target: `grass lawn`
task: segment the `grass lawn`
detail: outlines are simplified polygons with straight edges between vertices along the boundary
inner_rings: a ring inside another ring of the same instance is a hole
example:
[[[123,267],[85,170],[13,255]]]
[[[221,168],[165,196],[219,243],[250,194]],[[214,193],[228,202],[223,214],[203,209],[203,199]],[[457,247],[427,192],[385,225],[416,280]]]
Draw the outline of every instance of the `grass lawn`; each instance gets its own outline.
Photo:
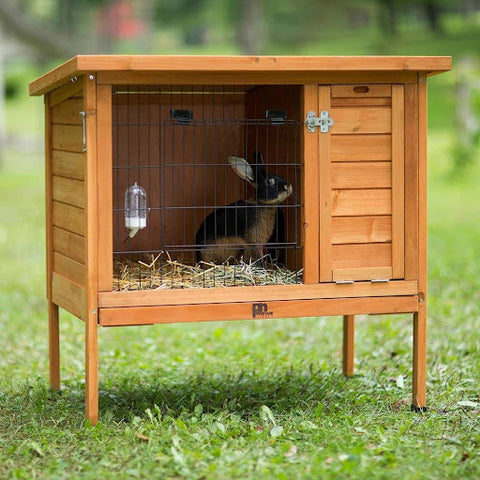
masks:
[[[105,479],[155,478],[222,479],[238,478],[313,479],[344,478],[375,479],[480,479],[480,204],[479,200],[480,164],[474,165],[460,177],[449,176],[453,100],[449,83],[440,76],[431,79],[430,112],[429,280],[428,413],[410,413],[412,320],[409,315],[357,317],[356,376],[346,380],[341,373],[341,317],[99,329],[100,359],[100,422],[93,428],[84,422],[84,323],[61,311],[62,392],[52,392],[48,385],[47,319],[44,274],[44,184],[41,156],[10,152],[0,178],[0,479],[72,478]],[[13,125],[22,125],[22,116],[12,111]]]
[[[448,177],[449,136],[438,130],[430,136],[430,272],[428,390],[429,412],[422,415],[410,413],[411,351],[411,320],[409,316],[359,317],[357,323],[357,375],[348,381],[340,374],[341,323],[339,318],[326,318],[145,327],[100,330],[100,423],[94,428],[85,425],[83,415],[83,323],[63,312],[61,318],[63,388],[61,394],[50,392],[47,381],[47,318],[44,296],[43,172],[36,160],[12,155],[0,179],[0,300],[2,307],[0,315],[0,478],[386,478],[477,478],[480,474],[479,386],[480,250],[480,208],[478,200],[479,166],[474,167],[461,179]]]

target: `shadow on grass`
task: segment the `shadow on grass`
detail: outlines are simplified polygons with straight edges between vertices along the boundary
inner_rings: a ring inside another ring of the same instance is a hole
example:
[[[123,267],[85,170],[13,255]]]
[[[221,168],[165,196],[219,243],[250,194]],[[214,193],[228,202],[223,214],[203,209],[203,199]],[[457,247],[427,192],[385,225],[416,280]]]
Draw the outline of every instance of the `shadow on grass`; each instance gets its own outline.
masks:
[[[253,371],[245,371],[235,375],[227,373],[211,374],[200,373],[179,378],[169,378],[158,373],[145,378],[145,374],[110,378],[107,382],[100,384],[99,404],[100,418],[119,422],[132,420],[135,416],[144,417],[147,409],[158,408],[162,414],[174,417],[194,415],[200,404],[202,413],[219,414],[223,412],[234,413],[245,419],[258,415],[259,407],[266,405],[284,414],[297,410],[315,410],[321,403],[323,412],[327,413],[346,408],[350,409],[357,402],[351,400],[356,395],[349,395],[345,390],[347,379],[337,370],[327,371],[291,369],[287,371],[257,374]],[[35,381],[30,380],[12,393],[3,393],[0,399],[0,411],[11,416],[28,417],[34,421],[51,421],[58,423],[68,418],[70,422],[83,422],[84,406],[84,386],[82,381],[64,380],[61,393],[52,391],[44,378],[38,377]],[[354,390],[360,386],[353,385]]]

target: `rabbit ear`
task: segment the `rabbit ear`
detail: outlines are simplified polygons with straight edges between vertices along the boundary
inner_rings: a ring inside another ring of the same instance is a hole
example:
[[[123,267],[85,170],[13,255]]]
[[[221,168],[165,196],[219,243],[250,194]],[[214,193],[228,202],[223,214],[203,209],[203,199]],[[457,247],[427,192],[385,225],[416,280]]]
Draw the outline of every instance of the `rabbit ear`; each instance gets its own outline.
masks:
[[[248,162],[244,159],[240,157],[234,156],[228,156],[228,160],[234,171],[242,178],[255,185],[255,177],[252,168]]]
[[[262,183],[266,176],[266,172],[262,155],[259,151],[254,151],[253,156],[254,164],[254,168],[256,183]]]

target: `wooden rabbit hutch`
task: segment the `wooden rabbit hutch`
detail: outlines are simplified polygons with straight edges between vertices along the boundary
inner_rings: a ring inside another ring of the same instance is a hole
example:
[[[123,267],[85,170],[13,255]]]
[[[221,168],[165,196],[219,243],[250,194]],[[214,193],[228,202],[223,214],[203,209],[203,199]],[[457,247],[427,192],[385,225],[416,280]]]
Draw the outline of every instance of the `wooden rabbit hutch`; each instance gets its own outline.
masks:
[[[273,57],[77,56],[30,84],[31,95],[45,95],[46,159],[47,290],[49,305],[50,381],[55,390],[60,387],[58,306],[86,322],[86,414],[94,424],[98,417],[98,327],[180,322],[293,317],[343,316],[343,374],[353,375],[355,314],[413,313],[413,408],[426,407],[426,198],[427,76],[451,69],[451,57]],[[276,186],[284,193],[274,201],[261,191]]]

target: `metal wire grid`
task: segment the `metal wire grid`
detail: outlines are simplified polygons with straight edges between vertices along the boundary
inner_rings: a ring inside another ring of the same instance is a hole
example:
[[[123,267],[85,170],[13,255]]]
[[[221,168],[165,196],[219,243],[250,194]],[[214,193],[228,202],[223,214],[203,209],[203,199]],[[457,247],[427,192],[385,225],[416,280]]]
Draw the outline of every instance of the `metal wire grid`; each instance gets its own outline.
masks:
[[[302,249],[299,231],[300,211],[300,179],[299,142],[300,118],[288,118],[288,108],[284,118],[268,118],[268,106],[258,94],[247,118],[243,101],[249,88],[244,86],[200,87],[156,86],[114,87],[113,103],[114,161],[113,166],[114,194],[114,257],[129,260],[128,280],[135,279],[139,289],[152,288],[154,282],[143,274],[141,265],[134,262],[144,258],[145,263],[167,251],[167,258],[194,265],[200,246],[195,244],[194,235],[199,225],[211,211],[221,208],[232,209],[230,194],[231,187],[225,180],[229,177],[230,166],[226,159],[231,153],[246,157],[243,152],[258,150],[265,149],[263,153],[267,171],[284,177],[296,188],[292,197],[280,207],[288,230],[286,238],[276,238],[269,242],[267,250],[284,252],[283,258],[288,256],[290,269],[296,274],[295,283],[301,283]],[[123,199],[125,188],[137,181],[143,186],[149,196],[149,215],[154,227],[140,232],[134,240],[129,238],[123,225]],[[225,283],[225,275],[220,275],[217,283],[214,278],[213,286],[231,286]],[[244,181],[243,190],[235,199],[246,198],[250,193]],[[234,279],[233,285],[245,285],[244,279],[238,282]],[[173,223],[176,233],[173,238],[170,229]],[[174,116],[180,109],[182,117]],[[292,101],[285,97],[285,105]],[[283,283],[279,275],[277,283]]]

